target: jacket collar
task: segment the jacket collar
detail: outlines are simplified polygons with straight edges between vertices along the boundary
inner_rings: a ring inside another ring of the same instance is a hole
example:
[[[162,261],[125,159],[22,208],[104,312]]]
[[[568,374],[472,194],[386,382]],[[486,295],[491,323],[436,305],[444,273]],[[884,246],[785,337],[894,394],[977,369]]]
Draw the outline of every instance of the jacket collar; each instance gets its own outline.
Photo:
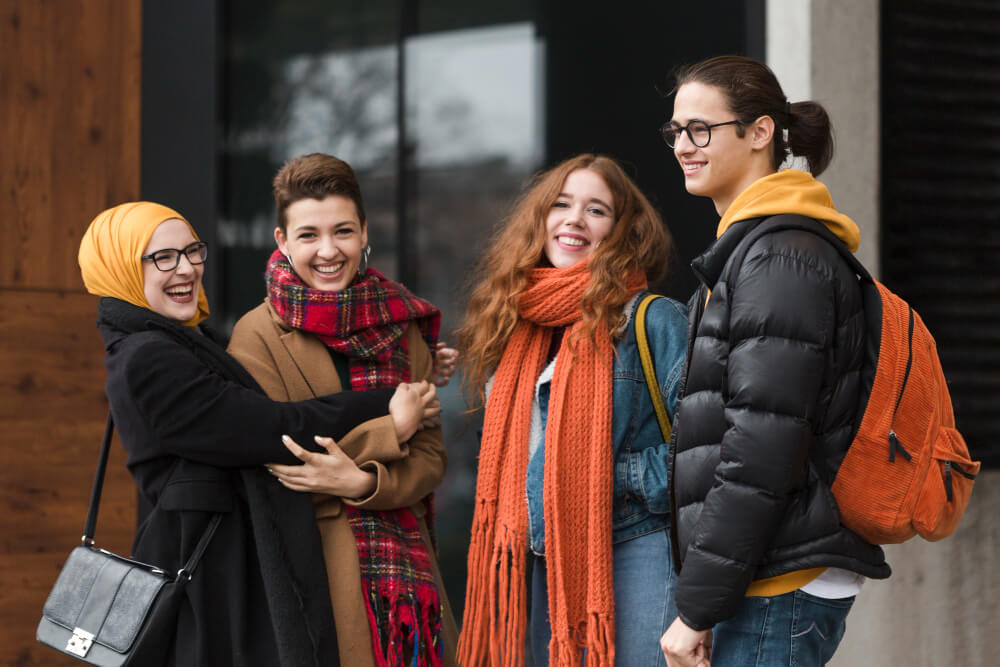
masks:
[[[692,261],[691,266],[694,273],[703,284],[710,289],[714,287],[720,277],[729,258],[739,243],[764,218],[752,218],[734,223],[728,227],[726,231],[701,254]]]
[[[228,344],[228,338],[220,332],[201,324],[194,327],[184,326],[151,310],[114,297],[101,297],[98,302],[98,310],[97,325],[105,339],[106,349],[110,349],[115,343],[130,334],[143,331],[160,330],[169,332],[175,337],[187,340],[196,341],[207,339],[214,344],[225,348]]]
[[[226,337],[203,325],[195,327],[183,326],[150,310],[113,297],[103,297],[98,302],[97,327],[105,342],[105,348],[109,352],[122,340],[133,334],[150,331],[160,331],[189,349],[212,370],[226,379],[263,393],[256,381],[242,366],[224,351],[229,341]]]
[[[278,339],[287,353],[287,358],[295,368],[279,365],[279,371],[288,389],[290,398],[294,400],[336,393],[351,388],[342,386],[328,347],[316,336],[304,331],[290,327],[279,315],[269,301],[265,302],[268,315],[278,331]]]

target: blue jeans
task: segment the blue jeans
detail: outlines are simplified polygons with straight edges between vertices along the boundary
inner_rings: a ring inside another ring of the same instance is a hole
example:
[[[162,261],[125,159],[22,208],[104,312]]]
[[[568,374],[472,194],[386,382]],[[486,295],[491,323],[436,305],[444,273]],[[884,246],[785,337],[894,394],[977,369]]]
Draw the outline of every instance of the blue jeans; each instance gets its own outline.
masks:
[[[660,638],[676,616],[674,596],[675,577],[668,530],[660,530],[616,544],[613,548],[613,579],[616,621],[615,661],[616,667],[665,667],[666,663],[659,645]],[[529,640],[535,667],[546,667],[548,663],[548,645],[551,634],[548,612],[547,587],[545,558],[536,558],[534,562],[529,627]]]
[[[823,599],[798,590],[782,595],[770,597],[746,597],[738,613],[731,618],[716,625],[713,632],[712,667],[808,667],[824,665],[832,658],[845,632],[847,617],[855,598]]]

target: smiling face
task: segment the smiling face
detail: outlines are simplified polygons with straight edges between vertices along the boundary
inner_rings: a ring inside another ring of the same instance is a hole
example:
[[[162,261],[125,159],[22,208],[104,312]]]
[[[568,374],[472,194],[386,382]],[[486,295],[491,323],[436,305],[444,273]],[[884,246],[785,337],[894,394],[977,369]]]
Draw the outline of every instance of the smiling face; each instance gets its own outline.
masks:
[[[311,288],[326,291],[337,291],[346,288],[353,280],[360,265],[363,250],[368,244],[366,227],[360,220],[354,203],[349,197],[330,195],[321,200],[308,198],[298,200],[289,205],[285,212],[286,226],[284,231],[279,227],[275,229],[275,239],[279,248],[290,260],[297,275]]]
[[[686,132],[682,132],[675,142],[674,153],[684,173],[686,190],[692,194],[711,198],[722,215],[730,204],[746,187],[773,169],[768,161],[769,157],[764,150],[767,146],[766,142],[762,144],[757,121],[745,127],[741,137],[738,124],[712,128],[709,146],[698,147],[693,144]],[[721,123],[736,119],[721,88],[697,82],[682,84],[675,97],[672,122],[685,127],[691,120],[699,120],[709,124]]]
[[[191,264],[186,255],[182,253],[177,267],[168,271],[159,271],[151,259],[143,260],[144,295],[152,310],[160,315],[179,322],[186,322],[198,314],[198,300],[202,287],[204,264]],[[160,223],[154,231],[146,248],[142,254],[149,255],[163,249],[183,249],[197,240],[186,222],[175,218]]]
[[[546,239],[544,250],[546,257],[554,268],[567,268],[590,256],[599,243],[611,232],[615,219],[613,195],[602,177],[590,169],[577,169],[568,175],[555,202],[551,206],[546,221]]]

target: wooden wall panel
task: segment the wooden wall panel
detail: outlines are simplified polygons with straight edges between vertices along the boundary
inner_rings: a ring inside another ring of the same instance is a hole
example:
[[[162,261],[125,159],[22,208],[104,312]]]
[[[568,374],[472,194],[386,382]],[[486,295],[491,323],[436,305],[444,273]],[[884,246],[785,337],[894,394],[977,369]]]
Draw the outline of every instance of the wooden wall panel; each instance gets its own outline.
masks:
[[[141,3],[137,0],[1,0],[0,11],[0,87],[3,158],[0,162],[0,221],[0,288],[82,289],[76,258],[78,241],[90,220],[105,208],[138,195],[141,53]]]
[[[26,290],[0,290],[0,346],[4,357],[0,369],[0,429],[3,433],[0,472],[0,664],[72,664],[34,642],[34,634],[44,601],[69,550],[78,543],[83,528],[97,456],[107,414],[107,402],[104,396],[103,345],[95,326],[96,298],[88,294]],[[135,489],[125,465],[123,448],[115,442],[106,479],[96,537],[99,545],[127,554],[135,526]]]
[[[49,665],[76,664],[35,643],[34,634],[44,601],[68,553],[81,536],[107,410],[104,394],[103,346],[94,324],[97,297],[76,293],[0,290],[0,349],[4,350],[4,362],[0,367],[0,427],[3,431],[0,472],[0,664]],[[135,491],[120,443],[115,442],[110,459],[96,535],[98,545],[128,554],[135,523]]]
[[[92,218],[106,207],[139,197],[141,70],[141,0],[0,0],[0,301],[0,665],[79,665],[36,643],[34,635],[44,601],[68,553],[80,540],[107,408],[104,392],[103,346],[95,326],[97,298],[83,292],[76,256],[80,238]],[[124,453],[118,442],[112,451],[96,537],[101,546],[128,553],[135,522],[135,489],[124,465]]]

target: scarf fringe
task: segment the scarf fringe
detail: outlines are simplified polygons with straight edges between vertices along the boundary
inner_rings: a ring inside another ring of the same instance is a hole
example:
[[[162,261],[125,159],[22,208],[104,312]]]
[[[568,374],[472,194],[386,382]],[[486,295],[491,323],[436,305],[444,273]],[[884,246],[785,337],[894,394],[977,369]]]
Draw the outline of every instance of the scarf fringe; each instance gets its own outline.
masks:
[[[496,524],[496,502],[480,500],[473,532],[468,569],[470,573],[485,573],[485,576],[470,576],[467,581],[466,610],[457,654],[458,664],[467,666],[518,667],[522,665],[527,636],[527,555],[514,531],[501,529],[490,549],[474,548],[493,535]],[[489,562],[484,562],[484,554],[488,554]],[[495,601],[496,609],[489,608]]]
[[[490,616],[482,603],[486,596],[486,584],[479,575],[483,571],[484,551],[482,547],[496,522],[496,502],[479,500],[476,506],[470,540],[470,548],[468,552],[466,602],[462,628],[457,649],[457,658],[460,665],[473,665],[474,653],[478,647],[484,647],[488,638],[488,633],[485,624]]]
[[[439,638],[442,619],[442,610],[439,598],[422,589],[416,591],[416,600],[406,595],[406,591],[400,587],[391,585],[379,585],[376,590],[370,590],[366,600],[366,610],[372,635],[373,650],[376,667],[392,667],[402,665],[408,648],[412,654],[412,667],[443,667],[443,646]],[[374,611],[374,607],[388,607],[388,627],[380,628]]]
[[[614,619],[598,612],[589,612],[587,621],[580,624],[573,633],[571,637],[563,638],[552,637],[549,647],[549,667],[576,667],[582,664],[586,667],[614,667],[615,659],[614,634]]]

